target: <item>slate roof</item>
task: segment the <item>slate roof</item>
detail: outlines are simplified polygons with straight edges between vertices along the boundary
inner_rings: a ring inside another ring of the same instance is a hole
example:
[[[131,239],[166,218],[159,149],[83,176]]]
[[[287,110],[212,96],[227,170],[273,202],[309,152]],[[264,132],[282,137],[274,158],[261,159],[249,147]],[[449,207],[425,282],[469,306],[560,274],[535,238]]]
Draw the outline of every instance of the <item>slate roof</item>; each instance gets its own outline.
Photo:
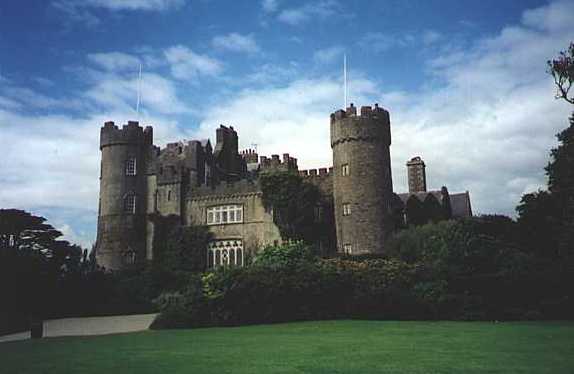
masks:
[[[461,193],[449,194],[450,198],[452,214],[453,217],[468,217],[472,216],[472,212],[469,193],[468,191]]]

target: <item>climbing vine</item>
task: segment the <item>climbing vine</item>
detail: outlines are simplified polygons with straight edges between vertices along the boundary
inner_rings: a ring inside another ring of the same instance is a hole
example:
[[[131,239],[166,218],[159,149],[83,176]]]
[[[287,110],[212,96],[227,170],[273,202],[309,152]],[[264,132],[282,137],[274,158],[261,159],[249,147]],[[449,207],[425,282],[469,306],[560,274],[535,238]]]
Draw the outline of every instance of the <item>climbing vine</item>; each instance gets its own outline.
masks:
[[[272,210],[275,224],[279,227],[280,232],[283,239],[302,240],[312,244],[317,237],[315,214],[315,208],[320,205],[321,195],[319,189],[311,183],[306,181],[295,172],[271,172],[260,175],[259,180],[263,195],[263,203],[266,209]]]

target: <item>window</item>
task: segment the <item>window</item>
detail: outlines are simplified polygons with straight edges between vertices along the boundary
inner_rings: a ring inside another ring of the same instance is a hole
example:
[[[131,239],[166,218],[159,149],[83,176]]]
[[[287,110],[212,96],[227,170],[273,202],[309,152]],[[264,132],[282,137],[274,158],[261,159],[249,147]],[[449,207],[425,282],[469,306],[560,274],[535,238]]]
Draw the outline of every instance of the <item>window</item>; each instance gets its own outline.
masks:
[[[208,244],[208,262],[207,264],[208,268],[213,268],[219,266],[243,266],[244,262],[244,253],[242,240],[238,239],[233,239],[229,240],[219,240],[213,241]]]
[[[323,207],[321,206],[316,206],[314,209],[314,219],[315,223],[319,223],[323,222]]]
[[[349,216],[351,213],[351,205],[348,203],[344,203],[343,206],[343,216]]]
[[[344,244],[344,250],[345,254],[351,254],[352,252],[352,244],[348,243],[346,244]]]
[[[136,175],[136,160],[135,158],[131,158],[126,161],[126,175]]]
[[[124,254],[124,263],[128,265],[134,265],[136,262],[136,254],[133,250],[129,249]]]
[[[135,214],[136,210],[136,198],[135,194],[131,193],[128,193],[124,198],[124,213],[133,214]]]
[[[207,207],[207,224],[212,225],[234,223],[239,223],[243,222],[243,205],[222,205],[224,206]]]
[[[343,164],[342,167],[342,176],[348,176],[349,174],[349,164]]]
[[[171,191],[169,191],[168,190],[167,201],[171,201]]]

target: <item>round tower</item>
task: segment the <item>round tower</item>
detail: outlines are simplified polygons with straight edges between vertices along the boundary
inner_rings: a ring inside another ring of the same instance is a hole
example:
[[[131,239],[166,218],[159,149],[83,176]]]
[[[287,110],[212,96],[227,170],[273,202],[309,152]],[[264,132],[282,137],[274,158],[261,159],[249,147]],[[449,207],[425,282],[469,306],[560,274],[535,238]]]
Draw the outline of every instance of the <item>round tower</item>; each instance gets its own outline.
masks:
[[[338,252],[352,254],[361,254],[383,252],[386,241],[393,230],[391,203],[393,192],[390,159],[390,146],[391,142],[389,113],[375,104],[374,108],[363,106],[359,115],[352,103],[346,111],[340,110],[331,115],[330,127],[334,172],[334,202],[337,243]]]
[[[144,130],[137,122],[130,121],[120,129],[111,122],[106,122],[100,133],[101,167],[98,224],[96,244],[96,260],[99,265],[111,270],[119,270],[139,263],[145,259],[146,237],[146,198],[147,194],[146,179],[146,157],[153,141],[152,127],[148,127]]]

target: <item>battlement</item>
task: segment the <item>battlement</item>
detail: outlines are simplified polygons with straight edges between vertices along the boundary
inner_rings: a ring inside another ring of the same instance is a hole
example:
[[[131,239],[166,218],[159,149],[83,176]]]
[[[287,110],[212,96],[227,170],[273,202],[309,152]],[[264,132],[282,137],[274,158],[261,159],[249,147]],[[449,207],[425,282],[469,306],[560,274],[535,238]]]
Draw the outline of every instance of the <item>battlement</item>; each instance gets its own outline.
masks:
[[[281,171],[298,170],[297,159],[292,157],[288,153],[284,153],[281,160],[279,155],[274,154],[269,158],[265,156],[260,156],[260,170],[265,172],[266,171]]]
[[[299,175],[303,177],[329,177],[333,175],[333,166],[328,168],[309,169],[305,170],[299,170]]]
[[[107,121],[101,129],[100,136],[100,149],[112,145],[153,145],[153,128],[148,125],[145,129],[141,127],[137,121],[130,121],[125,125],[123,125],[121,129],[116,126],[113,121]]]
[[[359,118],[388,119],[389,114],[383,107],[379,107],[378,103],[375,103],[374,107],[368,106],[362,106],[360,109],[360,113],[361,114],[357,115],[357,106],[356,108],[352,102],[349,107],[344,110],[339,110],[331,114],[331,123],[344,118]]]
[[[391,145],[390,121],[389,113],[377,104],[373,107],[369,106],[362,106],[360,110],[360,115],[357,115],[357,108],[352,104],[345,111],[339,110],[331,114],[331,148],[341,143],[357,141],[366,142],[380,142],[386,145]]]
[[[252,149],[245,149],[247,150],[243,150],[240,152],[240,156],[249,164],[255,164],[259,162],[259,157],[256,151]]]

